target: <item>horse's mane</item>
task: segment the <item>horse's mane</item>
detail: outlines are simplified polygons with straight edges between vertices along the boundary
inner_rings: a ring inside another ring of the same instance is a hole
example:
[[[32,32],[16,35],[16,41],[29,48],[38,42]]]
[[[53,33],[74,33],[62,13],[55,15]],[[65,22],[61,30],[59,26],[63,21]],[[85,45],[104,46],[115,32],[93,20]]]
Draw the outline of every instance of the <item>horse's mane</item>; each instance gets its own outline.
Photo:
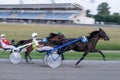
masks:
[[[92,31],[92,32],[88,34],[90,35],[89,38],[95,37],[94,36],[99,33],[99,31]]]
[[[51,32],[50,34],[49,32],[49,36],[46,38],[51,38],[57,35],[56,34],[56,33]]]

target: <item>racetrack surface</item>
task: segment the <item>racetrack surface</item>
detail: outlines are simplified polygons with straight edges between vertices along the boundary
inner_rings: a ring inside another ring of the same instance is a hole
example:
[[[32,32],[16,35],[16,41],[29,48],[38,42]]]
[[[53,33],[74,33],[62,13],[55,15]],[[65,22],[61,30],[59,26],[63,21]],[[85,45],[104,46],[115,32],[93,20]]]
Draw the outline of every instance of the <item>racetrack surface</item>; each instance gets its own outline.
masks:
[[[120,61],[106,61],[98,60],[100,61],[87,60],[83,60],[76,68],[74,65],[77,60],[67,60],[63,61],[61,66],[58,68],[53,69],[43,64],[42,60],[33,60],[34,64],[26,64],[24,60],[19,64],[11,64],[8,59],[0,59],[0,80],[120,80]]]

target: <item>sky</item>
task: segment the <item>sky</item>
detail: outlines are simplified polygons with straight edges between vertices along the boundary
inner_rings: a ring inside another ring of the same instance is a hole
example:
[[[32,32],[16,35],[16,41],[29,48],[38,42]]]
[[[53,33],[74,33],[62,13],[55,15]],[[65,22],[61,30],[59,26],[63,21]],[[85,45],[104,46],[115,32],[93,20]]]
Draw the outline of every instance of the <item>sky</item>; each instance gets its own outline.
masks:
[[[90,9],[92,14],[96,14],[97,13],[97,9],[98,5],[102,3],[103,2],[107,2],[109,5],[111,14],[116,12],[119,13],[120,13],[120,0],[54,0],[55,3],[75,3],[79,4],[85,8],[85,10],[88,9]],[[47,4],[51,3],[52,0],[22,0],[24,4],[43,4],[47,3]],[[20,2],[20,0],[0,0],[0,4],[19,4]]]

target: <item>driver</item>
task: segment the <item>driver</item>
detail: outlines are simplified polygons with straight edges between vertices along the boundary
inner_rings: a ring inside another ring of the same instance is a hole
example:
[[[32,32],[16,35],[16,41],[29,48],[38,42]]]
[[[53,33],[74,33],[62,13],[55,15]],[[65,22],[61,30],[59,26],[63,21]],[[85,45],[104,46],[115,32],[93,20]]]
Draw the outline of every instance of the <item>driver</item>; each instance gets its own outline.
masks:
[[[12,45],[10,45],[10,42],[6,39],[6,35],[5,34],[1,34],[0,37],[1,37],[0,42],[3,49],[11,49],[12,50],[16,48]]]
[[[33,49],[39,51],[39,52],[43,51],[47,51],[51,49],[53,49],[53,47],[48,46],[44,46],[44,44],[39,44],[38,42],[40,41],[37,40],[38,34],[36,33],[32,33],[32,45]]]

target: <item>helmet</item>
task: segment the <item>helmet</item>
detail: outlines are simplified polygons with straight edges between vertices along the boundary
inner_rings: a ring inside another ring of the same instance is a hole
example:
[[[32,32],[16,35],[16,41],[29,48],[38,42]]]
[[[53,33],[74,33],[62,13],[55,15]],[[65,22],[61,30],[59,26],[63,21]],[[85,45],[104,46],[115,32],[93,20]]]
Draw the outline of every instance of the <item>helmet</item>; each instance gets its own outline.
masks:
[[[46,43],[48,42],[47,38],[43,38],[42,37],[41,42],[45,44]]]
[[[63,33],[59,32],[58,31],[58,35],[61,35]]]
[[[6,37],[6,35],[5,34],[1,34],[0,38],[1,37],[2,39],[2,37]]]
[[[36,37],[38,34],[36,33],[32,33],[32,38]]]

